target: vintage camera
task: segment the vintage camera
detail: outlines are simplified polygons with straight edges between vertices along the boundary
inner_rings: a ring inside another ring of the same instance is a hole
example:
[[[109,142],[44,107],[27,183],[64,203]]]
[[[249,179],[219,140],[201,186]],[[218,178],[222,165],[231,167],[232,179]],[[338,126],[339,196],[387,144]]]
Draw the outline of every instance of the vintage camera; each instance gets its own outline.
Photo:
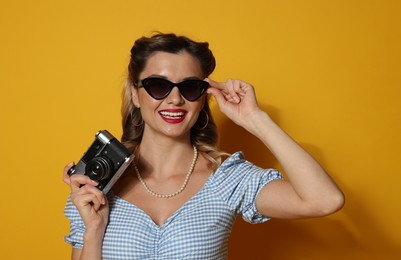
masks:
[[[111,188],[124,172],[125,170],[132,161],[134,156],[112,135],[107,130],[103,130],[96,133],[95,140],[82,157],[79,162],[68,171],[68,175],[77,174],[83,174],[87,176],[91,179],[99,182],[97,188],[103,191],[104,194],[107,194]]]

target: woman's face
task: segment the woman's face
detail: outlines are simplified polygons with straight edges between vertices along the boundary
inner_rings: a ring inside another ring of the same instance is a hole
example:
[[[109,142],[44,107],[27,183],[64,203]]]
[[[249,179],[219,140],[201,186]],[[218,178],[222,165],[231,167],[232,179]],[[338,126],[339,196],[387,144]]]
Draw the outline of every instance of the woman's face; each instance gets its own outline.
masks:
[[[133,92],[133,101],[136,107],[140,107],[145,126],[144,131],[144,139],[147,135],[151,138],[155,138],[159,135],[175,137],[189,138],[190,130],[196,121],[205,101],[205,95],[195,101],[191,102],[182,97],[177,87],[174,87],[168,96],[160,101],[153,98],[146,92],[144,88],[135,88]],[[160,77],[175,83],[181,82],[187,79],[199,79],[203,80],[203,75],[201,70],[199,61],[188,53],[184,51],[176,54],[164,52],[156,52],[149,58],[145,67],[139,77],[140,80],[150,77]]]

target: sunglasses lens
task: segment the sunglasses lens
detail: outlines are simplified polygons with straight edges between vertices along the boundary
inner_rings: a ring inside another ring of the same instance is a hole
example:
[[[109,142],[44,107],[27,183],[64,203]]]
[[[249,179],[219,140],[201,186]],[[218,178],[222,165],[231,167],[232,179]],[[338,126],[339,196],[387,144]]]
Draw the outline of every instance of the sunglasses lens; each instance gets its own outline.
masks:
[[[188,80],[182,82],[178,84],[179,86],[180,93],[181,93],[183,97],[189,101],[194,101],[201,97],[208,87],[209,86],[207,82],[200,80]]]
[[[165,98],[170,92],[172,88],[173,87],[169,81],[163,79],[153,78],[147,78],[149,79],[144,79],[142,82],[143,86],[150,96],[151,96],[155,99],[159,100]]]

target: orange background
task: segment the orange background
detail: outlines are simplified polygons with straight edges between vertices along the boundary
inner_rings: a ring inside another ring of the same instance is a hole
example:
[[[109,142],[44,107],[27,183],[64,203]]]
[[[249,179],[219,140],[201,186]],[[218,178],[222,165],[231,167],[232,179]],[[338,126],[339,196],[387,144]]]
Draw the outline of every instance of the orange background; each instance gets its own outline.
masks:
[[[260,105],[291,135],[321,162],[345,192],[347,201],[343,210],[326,218],[302,220],[274,220],[262,225],[249,225],[239,220],[233,229],[228,259],[399,259],[401,252],[400,196],[401,112],[401,2],[395,0],[311,1],[280,0],[216,1],[212,0],[194,1],[73,0],[65,1],[37,0],[2,0],[0,11],[0,62],[1,180],[0,250],[2,259],[70,259],[70,247],[62,241],[68,230],[68,222],[63,215],[64,204],[68,195],[68,188],[61,180],[62,168],[71,160],[77,161],[92,141],[97,130],[106,129],[120,137],[120,94],[129,58],[129,50],[134,40],[155,30],[188,35],[196,40],[208,41],[217,59],[217,68],[212,78],[222,81],[230,77],[246,80],[255,86]],[[253,137],[227,120],[212,103],[221,135],[220,147],[229,152],[244,150],[247,159],[263,167],[279,167],[268,151]]]

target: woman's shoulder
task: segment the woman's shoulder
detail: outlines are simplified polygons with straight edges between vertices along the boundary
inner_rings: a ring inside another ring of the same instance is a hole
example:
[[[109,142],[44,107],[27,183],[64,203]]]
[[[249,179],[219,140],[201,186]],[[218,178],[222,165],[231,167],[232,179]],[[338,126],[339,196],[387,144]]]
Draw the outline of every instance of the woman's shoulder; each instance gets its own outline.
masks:
[[[249,162],[245,160],[245,157],[243,152],[242,151],[238,151],[228,156],[217,169],[215,173],[221,172],[231,168],[234,166],[240,166],[240,165],[249,163]]]
[[[246,160],[245,160],[243,152],[239,151],[234,153],[225,159],[217,169],[216,169],[212,175],[213,180],[216,184],[222,182],[231,181],[229,180],[236,177],[234,176],[240,175],[245,172],[247,168],[252,165],[251,163]]]
[[[278,170],[270,168],[264,169],[260,167],[245,159],[244,153],[241,151],[239,151],[234,153],[225,160],[217,169],[213,174],[214,180],[218,183],[222,182],[227,183],[232,183],[238,181],[242,181],[247,179],[258,178],[264,178],[281,179],[283,178],[281,174]]]

